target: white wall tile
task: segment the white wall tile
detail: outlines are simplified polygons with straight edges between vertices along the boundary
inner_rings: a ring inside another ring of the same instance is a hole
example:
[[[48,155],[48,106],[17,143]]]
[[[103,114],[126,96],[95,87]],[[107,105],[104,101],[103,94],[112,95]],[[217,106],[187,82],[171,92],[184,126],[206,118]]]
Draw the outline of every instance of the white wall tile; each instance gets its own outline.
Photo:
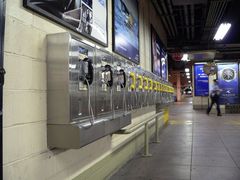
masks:
[[[28,10],[23,7],[23,1],[21,0],[6,0],[6,14],[7,16],[11,16],[16,18],[20,21],[25,24],[30,25],[33,23],[33,14],[32,12]]]
[[[34,154],[39,154],[47,150],[46,127],[46,121],[41,121],[43,122],[32,123],[21,125],[5,128],[3,128],[3,164],[10,163],[21,159]],[[24,162],[24,160],[21,161]]]
[[[7,89],[29,89],[42,90],[46,90],[46,63],[44,60],[43,62],[39,61],[33,61],[33,59],[28,57],[9,53],[4,53],[5,62],[4,65],[6,72],[7,72],[5,76],[5,83],[4,88]]]
[[[54,157],[51,156],[51,152],[46,152],[48,153],[39,154],[39,155],[27,158],[21,161],[16,162],[5,166],[3,166],[3,179],[6,180],[17,180],[15,179],[24,180],[44,180],[49,179],[52,175],[56,173],[55,167],[55,162]],[[66,179],[62,177],[58,180]]]
[[[36,29],[30,25],[26,25],[22,23],[22,22],[15,18],[10,16],[6,16],[5,38],[5,43],[4,41],[5,46],[4,48],[5,52],[10,52],[15,54],[27,56],[36,59],[46,61],[46,33],[43,33],[43,32]]]
[[[35,28],[48,34],[64,32],[68,31],[66,30],[68,29],[63,26],[49,19],[35,13],[35,15],[33,17],[33,22],[32,26]]]
[[[3,127],[7,127],[18,124],[30,123],[31,122],[43,121],[47,119],[47,115],[46,108],[47,110],[46,96],[46,92],[26,91],[9,91],[4,89],[3,108]]]

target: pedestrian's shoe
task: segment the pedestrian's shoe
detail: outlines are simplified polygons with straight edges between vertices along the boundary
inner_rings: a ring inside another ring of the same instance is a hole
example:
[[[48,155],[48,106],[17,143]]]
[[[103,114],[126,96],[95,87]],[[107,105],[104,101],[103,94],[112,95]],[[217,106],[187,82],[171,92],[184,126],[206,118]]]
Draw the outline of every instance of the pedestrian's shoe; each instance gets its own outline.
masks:
[[[222,116],[221,112],[220,114],[216,115],[218,116]]]

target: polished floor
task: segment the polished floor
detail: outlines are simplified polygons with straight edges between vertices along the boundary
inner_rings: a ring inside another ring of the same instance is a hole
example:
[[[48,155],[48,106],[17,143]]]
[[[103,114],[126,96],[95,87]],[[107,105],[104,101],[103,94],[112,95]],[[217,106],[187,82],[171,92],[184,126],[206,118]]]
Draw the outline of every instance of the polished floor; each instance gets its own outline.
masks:
[[[206,115],[204,111],[196,111],[192,110],[191,100],[189,97],[186,101],[171,106],[169,125],[160,132],[160,144],[152,143],[150,145],[150,152],[153,157],[142,157],[140,152],[121,169],[111,177],[111,180],[240,180],[240,114],[225,114],[220,117],[215,114]]]

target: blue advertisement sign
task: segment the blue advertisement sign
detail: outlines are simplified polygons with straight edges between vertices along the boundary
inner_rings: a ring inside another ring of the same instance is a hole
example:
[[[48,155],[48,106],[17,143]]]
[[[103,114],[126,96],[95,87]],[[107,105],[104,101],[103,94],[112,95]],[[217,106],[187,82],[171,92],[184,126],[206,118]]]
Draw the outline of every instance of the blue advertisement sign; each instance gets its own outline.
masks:
[[[167,81],[168,80],[167,73],[167,54],[162,48],[161,59],[161,75],[163,80]]]
[[[161,76],[161,45],[160,40],[156,32],[152,26],[152,32],[151,32],[152,37],[151,41],[152,39],[152,49],[151,47],[152,51],[152,72],[157,75],[160,76]]]
[[[113,48],[115,52],[125,57],[131,61],[136,63],[139,64],[139,29],[138,8],[138,4],[137,0],[114,0],[114,24],[113,22],[114,28],[114,44]]]
[[[209,80],[208,75],[204,73],[203,68],[204,64],[195,64],[194,67],[194,76],[195,80],[194,78],[195,86],[194,85],[195,89],[195,96],[208,96],[209,94]]]
[[[219,64],[217,65],[218,69],[218,84],[220,89],[222,89],[222,91],[220,97],[220,103],[223,104],[234,104],[238,103],[238,95],[239,91],[238,86],[238,65],[237,63],[233,63],[229,64],[223,63],[224,64]]]

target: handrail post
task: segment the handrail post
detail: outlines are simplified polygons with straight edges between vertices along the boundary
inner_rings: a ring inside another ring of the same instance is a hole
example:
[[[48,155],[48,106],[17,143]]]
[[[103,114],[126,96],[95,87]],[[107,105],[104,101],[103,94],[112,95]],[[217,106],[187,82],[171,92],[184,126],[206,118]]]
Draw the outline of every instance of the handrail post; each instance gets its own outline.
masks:
[[[156,116],[155,121],[155,139],[154,143],[160,143],[159,136],[159,122],[158,117],[160,116]]]
[[[149,133],[148,129],[149,131],[148,126],[148,122],[145,123],[144,139],[144,152],[143,156],[145,157],[149,157],[152,156],[149,152],[149,134],[147,133]]]

